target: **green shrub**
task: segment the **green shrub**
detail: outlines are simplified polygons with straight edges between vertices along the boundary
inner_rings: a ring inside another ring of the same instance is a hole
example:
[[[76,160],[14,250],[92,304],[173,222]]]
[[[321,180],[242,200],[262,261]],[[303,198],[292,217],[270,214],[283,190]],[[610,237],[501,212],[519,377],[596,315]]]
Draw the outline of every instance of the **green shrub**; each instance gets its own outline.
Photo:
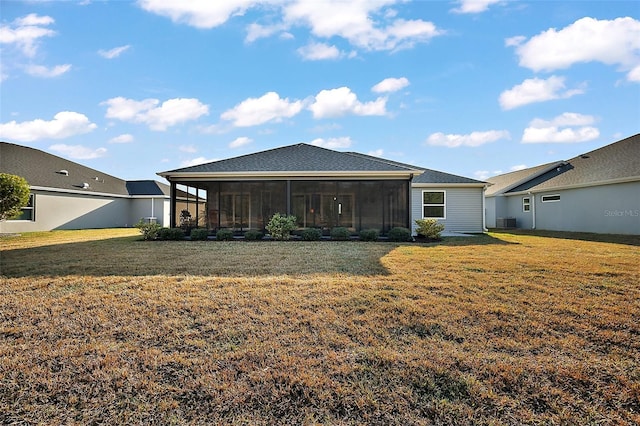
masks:
[[[135,227],[139,229],[143,237],[143,240],[155,240],[159,238],[159,234],[162,228],[159,224],[155,223],[150,223],[145,221],[141,219],[135,226]]]
[[[169,240],[180,240],[184,239],[185,235],[185,233],[183,229],[179,228],[169,228],[164,234],[164,238],[162,239]]]
[[[228,241],[233,240],[234,236],[233,230],[229,229],[219,229],[216,233],[216,239],[219,241]]]
[[[246,232],[245,232],[244,236],[245,240],[255,241],[260,240],[264,237],[263,236],[262,232],[255,230],[250,230]]]
[[[402,227],[395,227],[390,229],[387,236],[388,236],[389,241],[398,242],[403,242],[412,241],[411,232],[409,229]]]
[[[360,231],[359,236],[361,241],[377,241],[379,237],[379,231],[376,229],[367,229]]]
[[[282,215],[279,213],[275,213],[271,218],[269,222],[266,227],[270,234],[273,239],[278,240],[289,240],[291,236],[291,232],[296,228],[296,217],[289,215]]]
[[[446,227],[435,219],[416,219],[415,222],[417,226],[416,230],[417,234],[426,238],[437,240],[441,240],[441,233],[444,229]]]
[[[3,173],[0,173],[0,220],[5,220],[19,216],[22,212],[22,207],[24,207],[28,204],[30,196],[30,187],[27,181],[22,177],[15,175]]]
[[[322,232],[320,229],[316,228],[306,228],[302,233],[302,239],[306,241],[317,241],[321,239],[322,237]]]
[[[208,229],[204,228],[194,228],[196,229],[192,229],[190,234],[191,240],[207,240],[209,234]]]
[[[350,237],[350,232],[347,228],[343,227],[336,227],[332,229],[331,230],[330,235],[332,240],[336,240],[343,241],[348,240]]]

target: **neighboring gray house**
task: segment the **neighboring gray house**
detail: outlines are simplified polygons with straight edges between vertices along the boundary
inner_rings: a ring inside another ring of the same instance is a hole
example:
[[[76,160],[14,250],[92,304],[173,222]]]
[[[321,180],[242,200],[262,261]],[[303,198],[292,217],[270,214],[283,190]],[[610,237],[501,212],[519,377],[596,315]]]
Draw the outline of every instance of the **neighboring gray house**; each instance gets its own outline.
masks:
[[[21,216],[13,220],[0,222],[0,233],[15,232],[46,231],[56,229],[70,229],[124,227],[131,227],[142,218],[154,218],[160,224],[168,226],[169,220],[169,186],[152,180],[126,181],[39,150],[9,143],[0,142],[0,172],[21,176],[27,180],[32,190],[29,205],[23,209]]]
[[[620,234],[640,234],[640,133],[566,161],[560,161],[493,177],[487,180],[491,184],[486,192],[486,223],[489,228],[513,227],[525,229],[532,229]]]
[[[210,230],[226,228],[241,232],[251,229],[264,229],[270,217],[277,212],[295,215],[300,228],[317,227],[327,234],[332,227],[345,227],[354,233],[367,228],[375,228],[384,233],[395,226],[414,228],[414,220],[425,217],[436,218],[444,224],[446,232],[483,232],[483,182],[353,152],[340,152],[306,144],[297,144],[210,163],[158,173],[171,183],[171,222],[174,227],[185,204],[176,199],[178,185],[187,186],[187,193],[197,194],[208,202],[200,208],[186,207],[200,224],[204,220]]]

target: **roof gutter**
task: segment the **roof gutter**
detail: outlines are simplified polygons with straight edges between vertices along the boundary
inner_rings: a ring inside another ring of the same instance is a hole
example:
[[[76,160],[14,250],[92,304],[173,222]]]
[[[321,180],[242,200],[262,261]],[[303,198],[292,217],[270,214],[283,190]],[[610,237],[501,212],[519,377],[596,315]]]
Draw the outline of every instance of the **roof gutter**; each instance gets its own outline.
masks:
[[[361,178],[365,179],[388,178],[409,178],[412,174],[416,175],[424,172],[420,170],[407,170],[405,171],[288,171],[266,172],[261,171],[237,172],[182,172],[178,173],[166,172],[156,173],[160,176],[176,182],[181,181],[186,181],[220,179],[234,180],[278,179],[284,180],[294,178],[314,178],[319,179],[331,177],[336,178]]]

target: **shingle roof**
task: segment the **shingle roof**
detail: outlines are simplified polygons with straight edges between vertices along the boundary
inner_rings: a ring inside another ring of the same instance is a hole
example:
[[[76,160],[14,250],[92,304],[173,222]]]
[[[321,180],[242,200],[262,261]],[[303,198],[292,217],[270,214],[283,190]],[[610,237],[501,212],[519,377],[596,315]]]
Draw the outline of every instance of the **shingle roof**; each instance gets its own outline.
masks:
[[[495,176],[486,180],[492,185],[487,188],[485,194],[487,196],[492,196],[507,191],[513,187],[529,180],[549,169],[554,168],[563,163],[563,162],[557,162],[549,163],[500,175]]]
[[[410,172],[418,168],[385,161],[372,157],[335,151],[329,149],[301,143],[232,158],[160,173],[159,175],[183,173],[257,172],[321,172],[364,171],[403,171]]]
[[[137,180],[135,181],[127,181],[126,184],[127,189],[130,195],[134,196],[137,195],[161,195],[170,196],[170,188],[168,185],[152,180]]]
[[[127,181],[37,149],[0,141],[0,172],[17,175],[25,178],[31,187],[42,187],[72,191],[81,191],[89,193],[113,194],[125,196],[134,195],[169,195],[169,187],[159,182],[151,181]]]
[[[214,173],[275,172],[403,172],[415,174],[414,182],[425,183],[482,184],[482,182],[472,179],[422,168],[407,164],[354,152],[341,152],[306,144],[297,144],[199,165],[158,173],[162,176],[168,176],[185,173]]]
[[[484,184],[485,182],[461,176],[414,166],[394,161],[359,153],[349,152],[350,155],[355,155],[375,160],[397,165],[401,167],[411,168],[420,170],[424,173],[415,176],[412,183],[428,184],[432,183],[437,184]]]
[[[555,168],[537,177],[512,188],[508,192],[553,190],[562,188],[611,182],[628,179],[640,181],[640,134],[635,135],[571,159],[565,162],[559,169]]]

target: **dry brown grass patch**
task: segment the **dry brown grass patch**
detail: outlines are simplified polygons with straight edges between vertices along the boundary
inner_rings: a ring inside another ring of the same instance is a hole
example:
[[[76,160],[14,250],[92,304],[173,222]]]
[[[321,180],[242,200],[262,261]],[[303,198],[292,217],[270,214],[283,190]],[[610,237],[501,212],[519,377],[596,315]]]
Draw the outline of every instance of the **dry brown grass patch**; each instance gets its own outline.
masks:
[[[72,242],[55,233],[2,240],[0,291],[0,417],[2,423],[65,424],[111,423],[180,424],[222,423],[228,424],[637,424],[640,420],[640,292],[637,245],[502,233],[426,245],[377,243],[303,243],[141,242],[129,232],[117,231],[103,239],[95,232],[70,234]]]

